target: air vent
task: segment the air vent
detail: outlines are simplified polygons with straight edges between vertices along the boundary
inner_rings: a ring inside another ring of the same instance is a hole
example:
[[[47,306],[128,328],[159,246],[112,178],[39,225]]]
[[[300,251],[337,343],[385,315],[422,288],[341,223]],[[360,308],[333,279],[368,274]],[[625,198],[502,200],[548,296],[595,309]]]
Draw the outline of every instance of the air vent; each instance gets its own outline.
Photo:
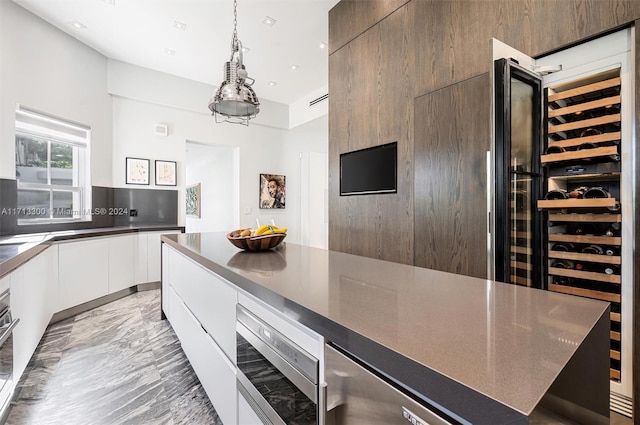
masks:
[[[319,97],[309,102],[309,106],[311,107],[316,105],[319,103],[328,99],[328,94],[326,94],[324,95]]]

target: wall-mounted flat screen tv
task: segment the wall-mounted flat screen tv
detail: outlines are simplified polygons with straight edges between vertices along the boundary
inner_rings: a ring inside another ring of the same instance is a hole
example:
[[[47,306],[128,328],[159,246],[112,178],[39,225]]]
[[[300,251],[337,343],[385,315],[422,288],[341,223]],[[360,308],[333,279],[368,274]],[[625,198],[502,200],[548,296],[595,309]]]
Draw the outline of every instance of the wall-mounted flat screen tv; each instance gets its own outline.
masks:
[[[340,154],[340,196],[387,193],[397,193],[397,142],[390,143],[360,150]]]

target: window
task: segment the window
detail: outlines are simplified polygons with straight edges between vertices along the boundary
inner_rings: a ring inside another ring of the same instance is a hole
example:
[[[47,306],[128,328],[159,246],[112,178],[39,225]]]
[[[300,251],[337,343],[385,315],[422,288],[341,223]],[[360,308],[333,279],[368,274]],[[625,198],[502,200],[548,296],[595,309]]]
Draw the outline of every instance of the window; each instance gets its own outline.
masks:
[[[19,104],[16,113],[16,125],[15,148],[17,190],[17,212],[18,224],[28,224],[90,220],[91,196],[89,157],[90,127],[34,111]]]

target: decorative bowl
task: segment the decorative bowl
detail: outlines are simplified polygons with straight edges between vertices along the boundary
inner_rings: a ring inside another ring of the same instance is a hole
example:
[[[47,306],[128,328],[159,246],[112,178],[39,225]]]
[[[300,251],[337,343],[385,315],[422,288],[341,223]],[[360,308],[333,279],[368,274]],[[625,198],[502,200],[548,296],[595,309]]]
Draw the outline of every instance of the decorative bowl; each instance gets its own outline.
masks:
[[[227,238],[234,246],[247,251],[265,251],[276,247],[285,239],[286,235],[285,233],[264,235],[251,237],[252,236],[241,237],[243,236],[234,236],[234,232],[227,233]]]

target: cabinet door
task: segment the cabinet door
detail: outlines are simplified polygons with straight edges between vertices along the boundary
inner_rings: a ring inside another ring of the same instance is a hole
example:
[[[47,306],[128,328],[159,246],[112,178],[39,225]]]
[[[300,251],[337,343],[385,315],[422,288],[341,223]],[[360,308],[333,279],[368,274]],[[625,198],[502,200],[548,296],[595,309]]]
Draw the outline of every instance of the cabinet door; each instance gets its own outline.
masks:
[[[147,238],[147,282],[156,282],[161,280],[161,244],[160,237],[164,234],[173,234],[180,233],[180,231],[175,230],[171,231],[151,232],[146,232]]]
[[[149,282],[147,272],[148,257],[147,242],[147,233],[138,233],[135,237],[135,257],[134,280],[136,284],[139,284]]]
[[[237,408],[235,379],[235,366],[231,364],[222,351],[203,329],[199,322],[187,308],[175,291],[171,288],[169,292],[172,316],[171,323],[186,355],[207,394],[223,423],[233,424],[237,423]]]
[[[24,266],[15,270],[10,274],[11,292],[11,308],[13,319],[20,319],[20,321],[14,330],[13,337],[13,368],[14,384],[18,381],[24,370],[30,358],[31,354],[29,350],[30,319],[29,304],[30,306],[29,293],[24,281]]]
[[[163,233],[152,233],[147,233],[147,282],[154,282],[159,281],[161,277],[160,260],[161,253],[160,244],[160,235]]]
[[[109,266],[109,244],[107,239],[94,239],[85,241],[77,241],[59,244],[59,299],[58,310],[60,311],[100,297],[108,294],[109,284],[108,280]]]
[[[13,318],[20,320],[14,331],[14,383],[18,380],[27,365],[53,314],[55,296],[53,296],[57,279],[57,260],[55,247],[50,247],[11,273],[10,277],[11,291],[11,306]]]
[[[108,239],[109,251],[109,292],[110,294],[134,285],[135,254],[134,249],[136,235],[125,235],[110,238]]]
[[[166,244],[162,244],[162,272],[161,295],[162,304],[161,306],[162,310],[167,318],[167,319],[171,320],[170,306],[169,295],[169,270],[170,266],[169,253],[170,249]]]
[[[190,309],[205,329],[223,350],[231,361],[235,363],[236,355],[236,342],[235,329],[237,294],[237,290],[233,288],[211,272],[204,269],[195,263],[189,262],[188,269],[182,272],[190,278],[186,282],[187,287],[185,300]]]

